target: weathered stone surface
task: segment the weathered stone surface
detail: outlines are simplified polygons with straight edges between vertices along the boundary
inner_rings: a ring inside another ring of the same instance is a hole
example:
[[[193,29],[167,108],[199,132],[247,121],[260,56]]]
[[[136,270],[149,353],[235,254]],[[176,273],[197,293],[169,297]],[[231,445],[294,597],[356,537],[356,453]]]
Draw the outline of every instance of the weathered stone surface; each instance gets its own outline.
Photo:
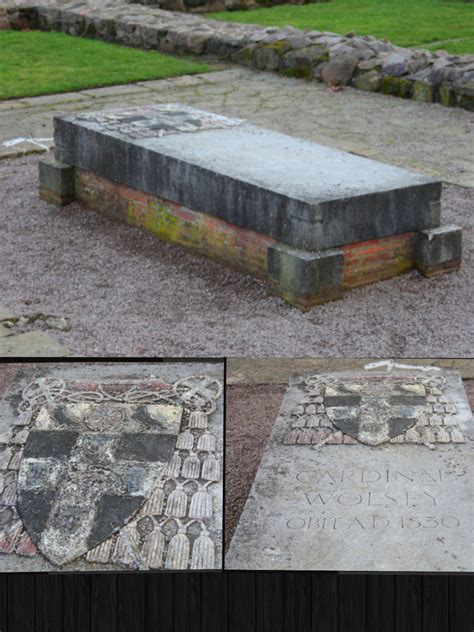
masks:
[[[227,569],[444,572],[473,572],[474,566],[470,551],[473,524],[472,485],[474,427],[472,415],[459,374],[452,370],[402,368],[396,366],[388,372],[376,367],[356,372],[295,376],[290,383],[225,562]]]
[[[341,298],[343,289],[343,275],[344,257],[341,251],[332,250],[310,253],[285,246],[281,244],[268,248],[268,272],[271,286],[277,294],[292,304],[296,305],[305,310],[322,303]]]
[[[51,159],[39,161],[39,183],[40,181],[39,191],[41,199],[59,206],[63,206],[68,204],[74,200],[74,172],[70,165],[63,164],[55,160]]]
[[[0,338],[0,356],[5,357],[58,357],[70,355],[70,351],[63,345],[59,343],[42,331],[32,331],[16,335],[3,337]]]
[[[374,92],[378,91],[381,85],[382,79],[380,73],[375,70],[371,70],[369,71],[357,76],[354,80],[354,86],[359,89]]]
[[[454,270],[460,267],[462,255],[462,231],[460,227],[449,225],[435,229],[420,231],[417,244],[416,265],[419,270],[426,276],[434,276],[445,271],[450,269]]]
[[[353,74],[357,66],[358,61],[356,57],[345,54],[341,56],[341,57],[329,62],[322,70],[321,75],[322,79],[328,86],[337,87],[349,85]]]
[[[439,225],[439,209],[436,205],[441,191],[441,184],[432,178],[252,126],[240,120],[221,117],[176,104],[107,112],[64,116],[55,118],[55,138],[57,154],[62,161],[117,182],[217,217],[242,228],[253,230],[301,249],[316,250]]]
[[[0,322],[7,321],[16,321],[17,319],[16,315],[8,309],[1,306],[0,307]]]
[[[220,566],[222,522],[222,368],[217,364],[164,364],[160,365],[95,367],[40,372],[32,370],[23,374],[0,404],[0,551],[17,557],[17,565],[0,560],[2,570],[48,570],[62,568],[69,570],[104,570],[160,568],[165,558],[173,558],[173,539],[179,529],[180,540],[187,543],[181,550],[178,569],[213,569]],[[188,431],[199,446],[198,452],[176,446],[176,437]],[[171,501],[173,488],[182,490],[185,499],[184,512],[177,512]],[[197,459],[197,469],[192,484],[181,467],[182,461]],[[176,457],[181,461],[171,473],[168,465]],[[20,434],[25,447],[23,453],[17,446]],[[201,424],[190,426],[191,417],[201,419]],[[189,494],[193,511],[191,517],[187,500]],[[12,468],[17,459],[19,472]],[[206,495],[207,505],[199,496]]]

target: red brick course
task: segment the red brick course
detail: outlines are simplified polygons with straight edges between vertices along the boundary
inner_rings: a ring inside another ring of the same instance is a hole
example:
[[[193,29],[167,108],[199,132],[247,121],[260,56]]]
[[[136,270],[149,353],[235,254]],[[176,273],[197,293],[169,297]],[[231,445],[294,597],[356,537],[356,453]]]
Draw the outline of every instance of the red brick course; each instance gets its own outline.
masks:
[[[162,239],[187,248],[196,253],[221,262],[235,269],[263,278],[267,276],[267,247],[277,241],[256,232],[237,227],[215,217],[198,212],[174,203],[111,181],[84,170],[76,169],[76,196],[79,202],[92,209],[140,228]],[[352,288],[390,278],[414,268],[415,231],[364,242],[346,245],[340,248],[344,255],[344,289]]]

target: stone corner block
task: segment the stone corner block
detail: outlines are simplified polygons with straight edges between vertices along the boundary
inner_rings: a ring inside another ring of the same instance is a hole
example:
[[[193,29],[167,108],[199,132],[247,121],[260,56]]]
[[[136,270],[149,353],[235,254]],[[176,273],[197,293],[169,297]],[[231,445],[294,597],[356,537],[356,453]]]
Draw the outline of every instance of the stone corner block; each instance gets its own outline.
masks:
[[[74,167],[59,161],[54,158],[49,158],[39,161],[39,195],[42,200],[60,206],[64,206],[74,201],[75,197],[74,188],[75,190],[74,177]]]
[[[462,228],[454,225],[446,225],[435,228],[419,231],[416,245],[415,260],[415,267],[425,276],[429,277],[438,275],[451,270],[455,270],[460,267],[462,255]]]
[[[281,297],[289,303],[306,311],[319,304],[338,299],[342,297],[343,289],[343,253],[338,250],[327,250],[310,252],[294,248],[280,243],[268,247],[267,253],[269,288],[271,292]]]

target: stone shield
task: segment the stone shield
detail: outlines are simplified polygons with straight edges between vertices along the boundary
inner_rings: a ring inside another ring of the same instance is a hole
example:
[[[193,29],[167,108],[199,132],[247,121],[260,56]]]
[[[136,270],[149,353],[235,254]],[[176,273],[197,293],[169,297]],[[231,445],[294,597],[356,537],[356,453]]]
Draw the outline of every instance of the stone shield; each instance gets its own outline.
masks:
[[[386,442],[414,426],[424,411],[426,403],[426,388],[421,384],[407,380],[399,381],[378,380],[374,379],[359,383],[351,381],[336,383],[326,387],[324,401],[326,412],[334,427],[362,443],[373,446],[377,446]]]
[[[18,491],[18,511],[31,538],[43,555],[55,565],[63,565],[85,554],[89,550],[115,533],[130,520],[153,491],[172,455],[180,428],[182,406],[170,404],[132,404],[116,402],[101,403],[68,403],[42,408],[27,439],[19,472]]]

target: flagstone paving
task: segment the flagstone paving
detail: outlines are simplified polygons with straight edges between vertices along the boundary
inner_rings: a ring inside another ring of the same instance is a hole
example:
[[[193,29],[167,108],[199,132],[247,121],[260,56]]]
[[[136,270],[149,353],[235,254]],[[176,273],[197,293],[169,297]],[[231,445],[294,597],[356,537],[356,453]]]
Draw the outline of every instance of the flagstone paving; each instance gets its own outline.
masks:
[[[130,365],[126,364],[106,367],[94,365],[70,369],[26,368],[16,379],[0,403],[0,569],[8,571],[48,570],[86,570],[215,569],[221,566],[222,509],[222,405],[223,379],[222,364],[184,364]]]
[[[10,157],[44,149],[28,139],[41,139],[34,142],[52,147],[52,117],[59,112],[70,112],[178,101],[228,116],[244,117],[255,124],[392,164],[414,169],[456,184],[474,187],[474,166],[471,141],[474,130],[474,113],[431,104],[418,103],[378,94],[367,94],[348,88],[339,92],[328,91],[324,86],[239,68],[233,68],[209,74],[89,90],[83,92],[13,100],[0,103],[0,157]]]
[[[21,331],[21,326],[18,325],[20,319],[14,313],[7,309],[0,306],[0,357],[58,357],[70,355],[70,351],[63,345],[58,342],[42,330]]]

